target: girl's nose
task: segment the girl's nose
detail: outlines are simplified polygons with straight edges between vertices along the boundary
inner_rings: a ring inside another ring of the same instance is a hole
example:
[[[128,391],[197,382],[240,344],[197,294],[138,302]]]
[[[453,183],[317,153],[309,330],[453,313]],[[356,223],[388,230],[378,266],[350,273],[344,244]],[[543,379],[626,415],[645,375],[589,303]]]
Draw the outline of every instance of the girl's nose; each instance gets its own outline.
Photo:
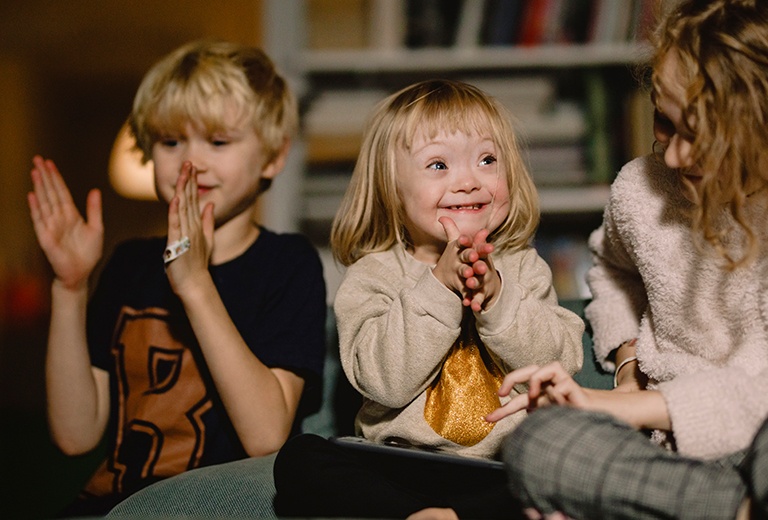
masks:
[[[454,182],[454,191],[461,192],[461,191],[470,192],[480,188],[479,176],[474,172],[472,168],[468,167],[467,168],[463,168],[457,172]]]
[[[673,135],[668,144],[664,153],[664,159],[667,166],[671,168],[685,168],[693,165],[692,156],[692,143],[689,141],[680,137],[678,134]]]

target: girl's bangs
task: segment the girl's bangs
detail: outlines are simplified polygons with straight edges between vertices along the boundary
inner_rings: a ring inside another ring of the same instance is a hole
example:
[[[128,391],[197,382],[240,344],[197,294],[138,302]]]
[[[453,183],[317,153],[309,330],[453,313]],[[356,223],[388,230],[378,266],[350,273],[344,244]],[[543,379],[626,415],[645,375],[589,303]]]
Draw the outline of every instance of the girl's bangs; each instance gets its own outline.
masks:
[[[423,136],[428,139],[434,138],[441,133],[451,134],[459,132],[493,136],[492,114],[490,108],[476,99],[456,96],[449,97],[433,95],[426,95],[405,108],[405,114],[403,123],[401,140],[406,149],[410,149],[416,136]]]

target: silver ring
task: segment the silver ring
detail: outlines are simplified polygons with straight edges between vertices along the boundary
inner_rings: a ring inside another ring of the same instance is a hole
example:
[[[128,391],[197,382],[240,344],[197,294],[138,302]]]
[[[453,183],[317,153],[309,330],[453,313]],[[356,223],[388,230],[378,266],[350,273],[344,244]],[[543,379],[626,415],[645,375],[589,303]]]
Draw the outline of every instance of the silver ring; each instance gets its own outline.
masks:
[[[185,253],[190,249],[190,241],[188,237],[184,236],[179,240],[169,244],[166,248],[163,255],[164,263],[167,264],[180,256]]]

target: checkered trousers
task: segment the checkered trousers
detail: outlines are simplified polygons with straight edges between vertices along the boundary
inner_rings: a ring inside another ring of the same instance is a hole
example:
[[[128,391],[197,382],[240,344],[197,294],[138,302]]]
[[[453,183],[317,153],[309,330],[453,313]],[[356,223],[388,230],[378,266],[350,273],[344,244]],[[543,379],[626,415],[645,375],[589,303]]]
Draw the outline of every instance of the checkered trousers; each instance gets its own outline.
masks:
[[[746,466],[740,469],[745,453],[741,452],[721,460],[709,462],[686,458],[651,443],[647,436],[608,415],[555,406],[536,411],[508,436],[503,445],[503,457],[507,468],[512,494],[526,506],[547,514],[558,510],[578,520],[615,519],[732,519],[747,492],[747,487],[739,471],[749,471]],[[751,466],[762,479],[763,501],[767,500],[766,489],[768,485],[768,429],[763,428],[762,463]]]

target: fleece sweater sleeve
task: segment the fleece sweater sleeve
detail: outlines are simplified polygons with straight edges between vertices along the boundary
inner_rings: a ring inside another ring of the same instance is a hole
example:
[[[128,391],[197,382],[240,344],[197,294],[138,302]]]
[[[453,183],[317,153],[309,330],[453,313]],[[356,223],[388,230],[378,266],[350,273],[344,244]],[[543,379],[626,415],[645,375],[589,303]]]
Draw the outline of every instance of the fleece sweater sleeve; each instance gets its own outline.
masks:
[[[585,309],[585,315],[591,326],[596,360],[608,371],[614,371],[615,365],[609,358],[610,353],[622,343],[637,336],[640,321],[648,303],[643,281],[635,264],[632,241],[623,237],[636,235],[632,230],[637,223],[636,215],[642,214],[642,187],[637,185],[635,179],[643,174],[641,165],[646,163],[634,161],[625,166],[612,187],[611,196],[605,210],[603,224],[589,237],[589,247],[593,256],[593,264],[587,274],[587,281],[593,298]]]
[[[729,367],[679,376],[671,381],[659,384],[658,388],[666,402],[678,451],[686,455],[706,459],[714,459],[747,448],[768,414],[768,370],[751,375],[739,368]]]

